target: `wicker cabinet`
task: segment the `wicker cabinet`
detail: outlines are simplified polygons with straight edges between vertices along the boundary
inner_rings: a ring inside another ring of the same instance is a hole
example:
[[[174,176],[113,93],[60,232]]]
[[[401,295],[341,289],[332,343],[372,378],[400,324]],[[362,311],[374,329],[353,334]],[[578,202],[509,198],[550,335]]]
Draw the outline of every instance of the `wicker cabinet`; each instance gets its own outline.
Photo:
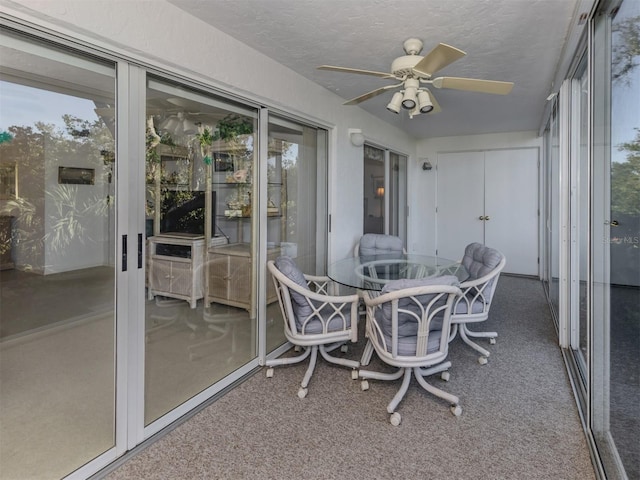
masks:
[[[206,305],[214,302],[246,309],[251,312],[253,304],[252,299],[252,262],[250,245],[246,243],[237,243],[212,248],[208,250],[207,263],[208,276],[207,283],[207,294],[205,300]],[[271,303],[277,300],[274,286],[272,280],[267,278],[267,304]],[[275,260],[280,252],[280,248],[270,248],[267,252],[268,260]]]
[[[203,235],[177,234],[152,236],[148,240],[149,255],[148,278],[148,298],[152,299],[157,295],[187,300],[192,308],[196,308],[197,300],[204,297],[203,278],[204,273],[203,266],[205,241]]]

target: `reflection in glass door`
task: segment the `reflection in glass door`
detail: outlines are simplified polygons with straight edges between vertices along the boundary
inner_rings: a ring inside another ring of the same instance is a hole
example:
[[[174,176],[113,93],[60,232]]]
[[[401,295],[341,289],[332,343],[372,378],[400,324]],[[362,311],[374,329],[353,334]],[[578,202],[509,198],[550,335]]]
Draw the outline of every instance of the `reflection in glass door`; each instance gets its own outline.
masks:
[[[592,236],[594,240],[593,328],[591,406],[591,429],[608,478],[640,478],[640,450],[637,445],[640,434],[640,279],[640,130],[640,54],[636,43],[640,32],[640,3],[634,0],[625,0],[611,4],[595,23],[594,40],[594,118],[593,152],[594,187]]]
[[[389,234],[394,235],[406,240],[407,236],[407,157],[394,152],[389,152],[389,202],[388,208],[389,224]]]
[[[270,116],[268,127],[267,185],[266,192],[267,260],[273,260],[281,255],[290,256],[305,274],[326,275],[327,231],[327,205],[326,201],[327,181],[327,131],[275,116]],[[272,279],[267,277],[266,295],[267,303],[267,315],[266,348],[267,354],[286,342],[280,310]]]
[[[257,317],[254,233],[256,228],[255,175],[257,124],[257,112],[176,84],[150,78],[147,87],[146,154],[146,203],[147,243],[146,267],[144,421],[147,425],[195,396],[257,356]]]
[[[363,209],[364,214],[363,223],[363,233],[372,233],[385,234],[385,151],[369,145],[365,145],[364,150]]]
[[[102,64],[74,52],[26,39],[4,30],[0,35],[1,74],[0,79],[0,334],[0,477],[4,479],[57,478],[65,476],[115,446],[115,213],[115,70],[113,64]]]

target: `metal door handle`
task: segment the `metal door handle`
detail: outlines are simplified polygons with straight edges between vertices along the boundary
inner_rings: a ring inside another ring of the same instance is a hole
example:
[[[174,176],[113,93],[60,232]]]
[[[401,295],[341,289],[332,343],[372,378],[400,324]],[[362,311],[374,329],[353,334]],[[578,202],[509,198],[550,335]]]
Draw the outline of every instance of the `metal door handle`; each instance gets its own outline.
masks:
[[[483,216],[479,216],[479,220],[485,220],[485,217]]]
[[[489,216],[485,216],[485,220],[488,221],[490,220],[490,217]]]
[[[619,226],[619,222],[616,220],[612,220],[610,223],[611,226]]]

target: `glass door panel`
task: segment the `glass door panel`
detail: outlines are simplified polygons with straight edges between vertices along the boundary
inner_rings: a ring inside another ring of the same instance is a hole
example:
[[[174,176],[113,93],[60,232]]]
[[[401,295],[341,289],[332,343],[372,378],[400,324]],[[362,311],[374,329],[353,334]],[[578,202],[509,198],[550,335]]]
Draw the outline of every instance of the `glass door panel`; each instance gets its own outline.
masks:
[[[589,169],[589,107],[588,71],[585,57],[579,69],[578,88],[579,113],[578,178],[577,200],[578,212],[578,253],[579,257],[578,264],[579,285],[578,306],[578,342],[572,346],[579,351],[580,365],[583,382],[586,383],[589,360],[588,342],[589,308],[590,301],[589,282],[589,204],[588,199],[591,195]]]
[[[399,236],[406,244],[407,234],[407,157],[390,151],[389,156],[389,204],[388,208],[389,222],[389,234]]]
[[[363,210],[364,214],[363,223],[363,233],[374,233],[385,234],[385,151],[369,145],[364,145],[364,181]]]
[[[548,255],[549,263],[549,289],[548,293],[550,302],[557,315],[559,311],[559,296],[560,286],[559,281],[560,257],[559,252],[560,246],[560,158],[559,135],[559,121],[556,101],[552,115],[550,131],[549,163],[548,167],[549,173],[549,188],[548,195],[549,205],[547,222],[549,247]]]
[[[327,242],[326,235],[327,213],[326,196],[327,184],[326,131],[274,116],[270,116],[268,128],[267,183],[267,260],[274,260],[280,255],[291,256],[305,274],[326,275],[326,258]],[[267,273],[267,353],[286,342],[281,315],[272,279]]]
[[[255,251],[254,244],[256,197],[254,170],[256,159],[257,111],[174,84],[150,77],[147,90],[146,177],[147,264],[145,322],[145,426],[167,413],[257,356]]]
[[[592,236],[594,240],[593,372],[591,428],[608,478],[640,478],[640,452],[637,441],[640,435],[640,364],[638,360],[640,332],[640,158],[640,114],[637,106],[640,102],[640,71],[637,45],[640,5],[637,1],[624,0],[597,19],[594,35],[594,160],[594,212]]]
[[[23,38],[4,30],[0,34],[0,105],[0,347],[0,478],[61,478],[115,446],[115,192],[115,65],[103,64],[74,52]]]

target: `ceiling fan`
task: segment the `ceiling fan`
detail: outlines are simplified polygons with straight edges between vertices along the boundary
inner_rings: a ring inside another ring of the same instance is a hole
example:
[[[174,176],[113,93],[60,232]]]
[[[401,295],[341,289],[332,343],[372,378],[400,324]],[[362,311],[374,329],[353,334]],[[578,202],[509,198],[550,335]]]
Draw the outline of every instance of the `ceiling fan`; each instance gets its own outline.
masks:
[[[386,79],[400,80],[400,83],[384,86],[347,101],[344,105],[355,105],[379,95],[390,89],[402,89],[395,93],[386,108],[397,114],[401,108],[408,110],[410,118],[421,113],[437,113],[442,110],[428,86],[438,89],[451,89],[503,95],[509,94],[513,86],[513,82],[508,82],[455,77],[442,77],[432,78],[434,73],[466,55],[466,53],[454,47],[441,43],[435,47],[425,56],[419,55],[423,47],[423,42],[416,38],[408,38],[403,45],[406,55],[397,58],[392,62],[390,73],[327,65],[320,65],[317,69],[376,76]]]

